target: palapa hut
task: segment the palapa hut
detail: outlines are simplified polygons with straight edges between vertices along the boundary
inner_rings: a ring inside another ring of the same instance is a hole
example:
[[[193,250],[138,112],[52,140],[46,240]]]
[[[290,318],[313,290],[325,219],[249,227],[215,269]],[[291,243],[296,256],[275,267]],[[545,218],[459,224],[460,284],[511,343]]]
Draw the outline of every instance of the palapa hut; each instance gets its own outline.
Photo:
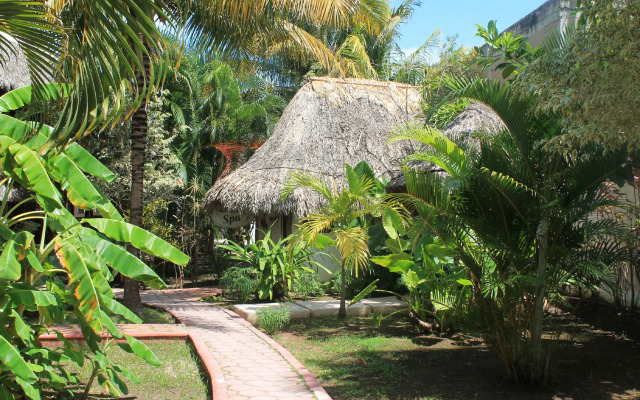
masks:
[[[506,127],[498,115],[489,107],[482,103],[472,103],[451,121],[443,130],[449,139],[458,143],[465,143],[472,146],[479,146],[479,140],[473,135],[477,133],[489,135]],[[406,192],[406,185],[403,173],[399,173],[390,180],[386,188],[388,193],[399,193]],[[424,170],[430,170],[434,172],[444,172],[440,167],[431,163],[414,161],[407,164],[407,167]]]
[[[16,41],[6,35],[3,35],[9,45],[0,47],[0,95],[5,94],[11,90],[26,86],[31,85],[31,80],[26,58]],[[16,185],[7,193],[7,201],[10,203],[17,203],[29,197],[29,192],[23,188]],[[0,201],[5,198],[6,186],[0,185]],[[0,179],[5,177],[0,175]]]
[[[267,230],[276,219],[280,222],[272,228],[272,236],[289,235],[292,231],[294,220],[317,210],[324,204],[322,197],[305,188],[296,189],[284,203],[280,198],[280,192],[293,171],[302,170],[324,177],[330,185],[337,189],[346,186],[344,163],[354,165],[366,160],[378,177],[390,178],[399,174],[401,161],[415,150],[412,143],[405,141],[387,144],[391,129],[396,125],[412,119],[421,112],[419,90],[415,87],[397,83],[354,79],[322,78],[311,78],[298,92],[285,110],[272,135],[244,165],[218,181],[205,195],[204,206],[208,211],[231,210],[256,216],[258,229]]]

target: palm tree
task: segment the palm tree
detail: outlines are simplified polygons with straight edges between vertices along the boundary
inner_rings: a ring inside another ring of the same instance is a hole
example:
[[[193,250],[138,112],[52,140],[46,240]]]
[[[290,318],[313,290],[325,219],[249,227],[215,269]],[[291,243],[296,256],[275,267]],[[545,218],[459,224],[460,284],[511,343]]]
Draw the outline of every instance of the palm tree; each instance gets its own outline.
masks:
[[[192,52],[182,60],[179,79],[169,82],[164,87],[169,91],[163,99],[165,106],[172,114],[171,129],[177,129],[180,133],[174,144],[174,150],[182,163],[180,173],[184,182],[190,185],[196,183],[203,187],[210,187],[221,174],[224,161],[215,146],[221,143],[230,143],[243,144],[250,148],[252,143],[267,139],[286,104],[284,99],[276,95],[265,80],[255,76],[245,80],[238,79],[228,65],[219,60],[206,61]]]
[[[306,27],[312,35],[320,41],[319,46],[326,48],[325,52],[330,53],[335,60],[334,64],[318,63],[314,66],[308,63],[301,65],[306,71],[300,71],[299,75],[305,74],[312,74],[371,79],[384,79],[389,80],[393,78],[391,69],[394,59],[400,57],[401,51],[396,43],[399,37],[399,27],[409,19],[420,2],[416,0],[406,0],[394,8],[390,5],[388,0],[377,0],[370,2],[370,8],[373,18],[357,20],[345,27],[339,28],[330,26],[316,27]],[[282,43],[277,43],[266,49],[266,53],[276,58],[284,59],[285,64],[293,64],[290,59],[292,55],[299,58],[317,58],[309,49],[291,46],[296,44],[295,39]],[[431,37],[414,56],[413,60],[422,59],[427,50],[434,44]],[[276,64],[276,69],[280,67]]]
[[[330,25],[340,26],[359,19],[368,19],[370,14],[365,0],[301,0],[293,2],[276,2],[272,0],[250,0],[241,2],[210,0],[176,1],[171,8],[177,8],[179,12],[159,14],[165,19],[173,17],[173,23],[196,47],[238,58],[262,56],[255,44],[258,38],[266,38],[273,43],[290,40],[312,52],[324,65],[329,66],[335,63],[333,56],[319,42],[298,25],[305,23],[315,26]],[[130,222],[140,226],[142,221],[145,152],[147,131],[146,99],[138,92],[135,98],[141,98],[139,106],[132,115],[131,142],[131,161],[132,171],[130,205]],[[138,284],[125,279],[125,287],[124,304],[135,310],[141,310],[141,305]],[[152,60],[142,57],[143,65],[137,65],[136,74],[138,88],[146,88],[142,83],[147,81],[152,70]],[[143,18],[153,18],[155,8],[146,8]],[[160,47],[161,39],[151,44],[148,39],[143,39],[144,43],[155,48]]]
[[[409,139],[424,142],[428,150],[409,159],[432,162],[446,171],[447,176],[412,170],[405,171],[409,195],[399,196],[416,209],[430,231],[440,237],[464,265],[473,284],[475,303],[484,319],[489,343],[497,350],[513,380],[534,383],[543,381],[547,378],[549,354],[543,347],[542,336],[545,303],[559,288],[559,284],[571,281],[597,283],[606,273],[606,266],[617,254],[618,243],[611,238],[622,237],[617,221],[607,217],[595,219],[592,213],[616,203],[602,185],[609,180],[620,183],[632,176],[626,152],[605,152],[600,148],[592,148],[575,155],[565,155],[546,149],[543,144],[561,132],[558,118],[552,115],[533,115],[533,101],[514,97],[509,84],[479,80],[453,79],[445,82],[450,94],[442,101],[465,97],[491,106],[504,122],[506,129],[480,138],[478,148],[454,143],[434,128],[413,128],[398,134],[393,140]]]
[[[289,244],[293,248],[302,241],[308,245],[323,249],[328,246],[336,246],[340,254],[341,278],[341,294],[339,316],[346,317],[346,273],[354,271],[357,277],[359,271],[367,267],[369,254],[367,226],[371,218],[386,215],[400,216],[397,210],[382,201],[384,185],[376,179],[373,172],[364,161],[354,169],[345,164],[348,186],[335,194],[323,179],[307,172],[293,172],[280,195],[283,201],[295,190],[301,188],[308,188],[322,196],[328,202],[322,209],[301,219],[298,228]]]
[[[141,1],[137,7],[130,7],[130,1],[125,0],[109,1],[57,0],[48,2],[33,0],[11,0],[0,3],[0,14],[2,21],[0,28],[0,60],[5,61],[9,51],[14,51],[13,43],[17,43],[17,51],[24,53],[34,85],[34,96],[37,100],[42,83],[53,81],[66,83],[70,89],[69,95],[59,96],[62,103],[62,113],[56,120],[55,131],[47,147],[57,144],[65,144],[94,130],[103,128],[116,121],[132,109],[136,108],[148,94],[147,88],[160,78],[152,64],[144,81],[138,83],[133,69],[142,67],[143,55],[155,60],[160,36],[146,10],[152,9],[157,15],[166,16],[169,11],[150,0]],[[139,87],[136,98],[127,98],[128,84]],[[141,37],[146,37],[151,44],[144,43]]]

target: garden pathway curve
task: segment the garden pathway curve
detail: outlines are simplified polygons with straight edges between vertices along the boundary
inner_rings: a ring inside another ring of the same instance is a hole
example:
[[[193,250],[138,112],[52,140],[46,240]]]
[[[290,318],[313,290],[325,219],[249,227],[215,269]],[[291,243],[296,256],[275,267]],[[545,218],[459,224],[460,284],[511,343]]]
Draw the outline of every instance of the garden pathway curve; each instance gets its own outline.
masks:
[[[196,288],[192,289],[171,289],[142,291],[141,295],[143,303],[165,309],[172,314],[193,333],[201,339],[213,360],[206,359],[202,361],[217,363],[222,374],[218,376],[213,376],[214,400],[226,399],[233,400],[302,400],[307,399],[330,400],[329,396],[317,381],[288,351],[233,312],[198,300],[202,297],[220,293],[212,288]]]

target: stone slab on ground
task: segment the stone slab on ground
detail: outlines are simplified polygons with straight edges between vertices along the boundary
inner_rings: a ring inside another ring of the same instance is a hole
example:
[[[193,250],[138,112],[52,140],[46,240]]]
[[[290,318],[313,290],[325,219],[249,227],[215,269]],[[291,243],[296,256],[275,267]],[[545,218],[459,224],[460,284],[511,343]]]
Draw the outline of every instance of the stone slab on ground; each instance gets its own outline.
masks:
[[[372,298],[368,298],[362,300],[359,302],[372,308],[372,312],[378,312],[383,315],[387,315],[400,310],[405,310],[408,306],[405,300],[401,300],[394,296],[387,296],[389,297]]]
[[[340,300],[319,300],[315,301],[301,301],[294,303],[309,310],[310,317],[314,317],[337,316],[339,311],[340,304]],[[366,316],[371,314],[371,308],[367,305],[358,303],[346,308],[347,316]],[[350,302],[347,299],[347,304]]]
[[[249,322],[253,324],[257,323],[257,311],[268,307],[276,309],[282,307],[288,308],[291,319],[305,319],[310,317],[310,310],[293,303],[263,303],[261,304],[248,304],[236,305],[233,307],[233,311]]]

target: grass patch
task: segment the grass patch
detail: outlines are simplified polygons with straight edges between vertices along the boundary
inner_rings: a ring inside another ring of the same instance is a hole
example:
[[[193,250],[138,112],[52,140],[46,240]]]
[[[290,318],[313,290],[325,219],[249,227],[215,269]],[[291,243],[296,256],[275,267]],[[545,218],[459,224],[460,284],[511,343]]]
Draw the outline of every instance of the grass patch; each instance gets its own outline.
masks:
[[[436,398],[434,397],[416,397],[417,391],[411,390],[412,382],[407,382],[406,378],[412,365],[409,361],[409,354],[420,350],[421,344],[412,340],[419,336],[410,326],[397,319],[393,320],[380,330],[373,328],[371,318],[351,318],[345,321],[340,321],[334,318],[317,318],[301,321],[291,325],[287,331],[276,335],[275,339],[289,349],[320,381],[334,399],[365,399]]]
[[[605,328],[598,329],[570,315],[560,315],[553,319],[564,335],[548,336],[554,349],[550,382],[542,387],[516,385],[508,380],[504,368],[497,355],[476,335],[470,332],[454,334],[451,338],[421,334],[403,317],[399,315],[385,320],[379,329],[373,327],[372,318],[351,318],[341,321],[334,318],[319,318],[296,321],[284,331],[275,335],[274,339],[290,351],[320,382],[334,400],[376,399],[381,400],[460,400],[475,399],[498,400],[584,400],[588,399],[627,400],[640,400],[640,368],[640,343],[637,337],[621,336]]]
[[[272,335],[276,332],[282,330],[290,323],[291,319],[289,313],[289,309],[284,305],[278,308],[273,308],[269,307],[261,309],[257,311],[258,326],[263,329],[268,335]]]
[[[152,400],[204,400],[211,399],[211,394],[208,389],[208,379],[199,366],[200,361],[195,351],[188,342],[177,340],[157,340],[145,342],[161,361],[162,365],[155,367],[150,365],[140,358],[132,354],[126,353],[115,345],[107,354],[108,358],[114,362],[126,366],[140,382],[136,383],[125,380],[129,389],[129,393],[121,399]],[[83,368],[79,369],[74,365],[69,365],[69,372],[76,373],[80,382],[87,382],[91,372],[89,365],[86,362]],[[112,398],[105,395],[105,390],[96,383],[92,387],[90,399],[97,399]],[[83,392],[84,387],[75,391],[76,397]],[[71,399],[71,397],[58,397],[60,399]]]

